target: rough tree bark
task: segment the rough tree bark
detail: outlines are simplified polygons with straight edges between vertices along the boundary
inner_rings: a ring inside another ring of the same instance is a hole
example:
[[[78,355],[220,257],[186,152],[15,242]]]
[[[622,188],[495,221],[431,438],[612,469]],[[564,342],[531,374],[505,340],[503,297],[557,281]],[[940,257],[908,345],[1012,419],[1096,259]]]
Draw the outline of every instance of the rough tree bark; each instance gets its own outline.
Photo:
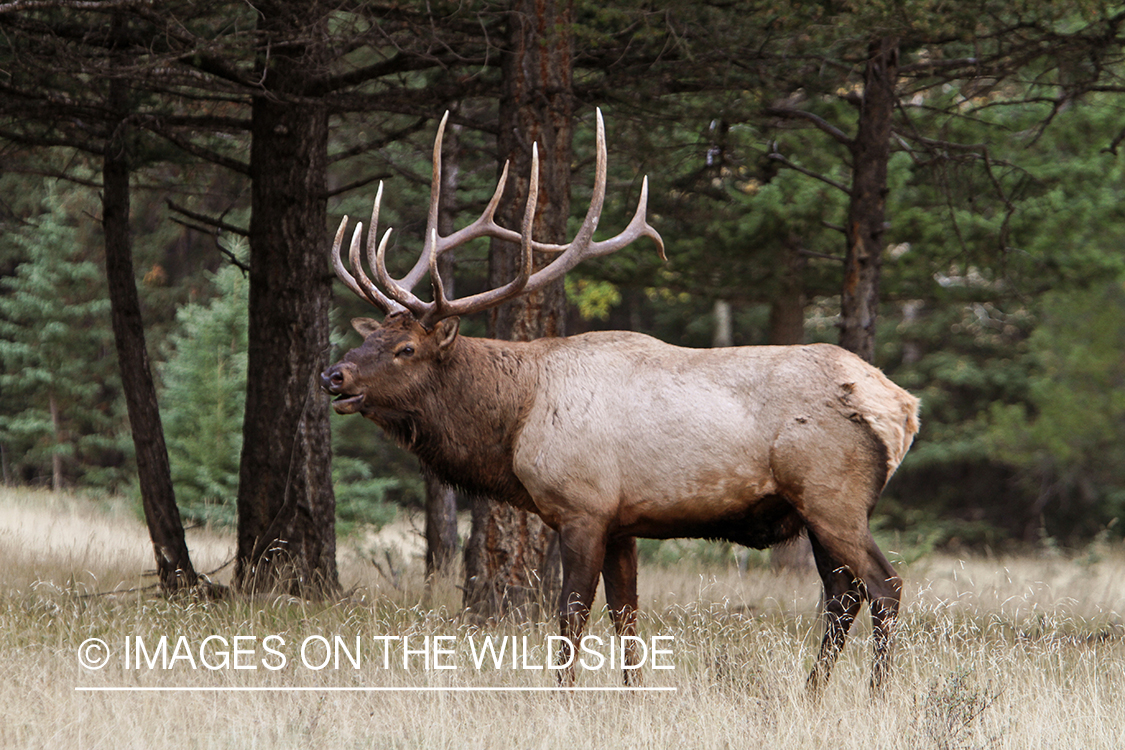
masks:
[[[899,53],[897,38],[882,38],[870,44],[856,135],[851,145],[853,173],[846,237],[847,242],[844,283],[842,293],[842,320],[839,344],[869,361],[873,361],[885,216],[885,206],[892,120],[896,101],[895,90]]]
[[[425,521],[425,536],[426,542],[425,573],[427,578],[447,572],[456,559],[458,537],[457,528],[457,490],[433,476],[426,476],[425,481],[426,490]]]
[[[805,340],[805,312],[807,301],[804,289],[804,272],[807,265],[807,256],[801,252],[801,242],[798,237],[791,235],[784,240],[784,266],[776,293],[771,302],[768,323],[768,343],[772,345],[786,345],[803,344]]]
[[[311,79],[318,71],[319,47],[303,40],[321,38],[312,29],[326,21],[322,8],[302,2],[260,2],[258,28],[270,53],[262,55],[260,76],[264,90],[252,98],[251,125],[252,214],[250,224],[250,267],[248,380],[238,499],[237,585],[245,592],[282,590],[314,598],[339,588],[335,557],[335,501],[331,481],[331,454],[327,404],[316,389],[316,376],[328,363],[328,329],[331,277],[324,243],[326,224],[327,111],[308,89]]]
[[[172,484],[169,461],[147,349],[133,265],[130,226],[130,167],[128,150],[127,87],[123,80],[110,82],[110,106],[118,118],[106,143],[103,161],[102,215],[105,249],[105,261],[111,307],[112,326],[136,458],[143,510],[153,546],[159,582],[165,595],[197,584],[197,575],[191,562]]]
[[[519,227],[527,195],[532,143],[540,145],[540,191],[534,237],[547,242],[565,242],[569,205],[573,104],[572,89],[573,45],[571,30],[574,14],[571,0],[513,0],[509,14],[507,47],[502,63],[498,148],[500,156],[510,160],[508,189],[498,219],[504,226]],[[481,617],[498,617],[517,610],[529,617],[542,602],[551,610],[557,593],[559,569],[557,535],[537,517],[483,498],[473,503],[472,532],[465,551],[465,606]],[[564,334],[566,302],[562,280],[538,293],[523,297],[495,310],[490,321],[490,336],[519,341]],[[519,247],[493,240],[490,253],[490,286],[500,286],[515,276]],[[535,258],[536,267],[541,267],[550,258]]]

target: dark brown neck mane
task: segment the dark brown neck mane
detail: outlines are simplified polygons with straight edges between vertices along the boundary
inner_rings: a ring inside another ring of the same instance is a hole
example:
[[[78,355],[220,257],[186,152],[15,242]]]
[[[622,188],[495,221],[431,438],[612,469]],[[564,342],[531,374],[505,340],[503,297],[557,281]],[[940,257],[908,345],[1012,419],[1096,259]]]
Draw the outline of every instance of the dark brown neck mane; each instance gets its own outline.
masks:
[[[526,344],[465,337],[461,337],[446,360],[435,365],[431,382],[409,395],[399,409],[387,409],[369,416],[403,447],[419,457],[424,468],[445,482],[473,495],[485,496],[530,509],[530,497],[512,471],[513,440],[532,399],[525,358],[534,355]]]

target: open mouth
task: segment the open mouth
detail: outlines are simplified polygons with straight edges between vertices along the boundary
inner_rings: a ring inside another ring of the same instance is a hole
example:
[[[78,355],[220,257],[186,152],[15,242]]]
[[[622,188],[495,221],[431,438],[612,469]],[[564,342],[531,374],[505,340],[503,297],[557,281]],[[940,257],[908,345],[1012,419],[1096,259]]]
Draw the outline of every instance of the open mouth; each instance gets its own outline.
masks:
[[[363,403],[363,394],[354,395],[342,394],[332,401],[333,408],[339,414],[355,413]]]

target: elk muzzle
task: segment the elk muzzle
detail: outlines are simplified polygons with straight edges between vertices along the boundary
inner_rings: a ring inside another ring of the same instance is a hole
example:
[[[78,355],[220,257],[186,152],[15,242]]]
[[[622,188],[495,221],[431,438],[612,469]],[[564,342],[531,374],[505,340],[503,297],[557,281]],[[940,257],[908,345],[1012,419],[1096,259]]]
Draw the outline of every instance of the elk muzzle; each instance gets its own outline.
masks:
[[[339,362],[321,373],[321,387],[328,394],[336,397],[333,401],[333,407],[338,414],[348,414],[356,412],[363,403],[364,395],[355,387],[354,370],[354,365],[346,362]]]

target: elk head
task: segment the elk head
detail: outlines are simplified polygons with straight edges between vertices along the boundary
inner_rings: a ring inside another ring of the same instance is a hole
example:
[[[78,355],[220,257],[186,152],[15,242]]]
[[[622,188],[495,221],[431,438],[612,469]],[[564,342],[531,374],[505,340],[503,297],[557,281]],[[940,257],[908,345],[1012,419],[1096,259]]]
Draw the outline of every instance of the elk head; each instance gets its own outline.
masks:
[[[339,414],[359,413],[372,417],[406,408],[429,378],[435,365],[443,361],[452,350],[458,334],[458,318],[446,318],[438,322],[432,330],[427,330],[407,312],[397,312],[389,315],[383,323],[369,318],[353,318],[352,325],[364,339],[363,345],[348,352],[340,362],[322,373],[322,386],[328,393],[337,396],[332,405]]]
[[[434,143],[431,195],[425,239],[420,257],[407,275],[397,281],[386,271],[385,256],[391,229],[376,243],[383,184],[378,185],[366,243],[367,261],[375,280],[368,276],[361,261],[362,223],[356,223],[349,250],[350,273],[342,261],[341,250],[348,219],[345,215],[336,234],[332,250],[333,265],[338,277],[356,294],[386,314],[383,325],[369,319],[353,320],[353,326],[365,338],[364,345],[348,353],[341,362],[322,373],[322,387],[337,398],[333,405],[337,412],[371,414],[373,410],[397,408],[425,380],[425,374],[448,356],[457,342],[458,316],[489,309],[519,296],[531,293],[558,279],[583,260],[609,254],[644,236],[656,241],[663,259],[664,245],[658,232],[646,222],[647,176],[643,182],[637,209],[624,232],[604,241],[593,241],[606,193],[606,150],[603,118],[599,109],[597,116],[596,176],[591,203],[584,220],[573,239],[564,245],[537,242],[530,237],[538,195],[538,148],[533,144],[531,173],[521,232],[499,226],[493,218],[506,184],[508,164],[504,168],[495,191],[481,216],[465,227],[443,238],[437,230],[440,197],[442,140],[448,113],[442,119]],[[517,276],[504,286],[459,299],[447,299],[437,260],[446,252],[482,236],[520,244],[521,261]],[[432,288],[432,301],[424,301],[411,292],[428,271]],[[537,271],[533,269],[533,251],[557,255],[552,262]]]

